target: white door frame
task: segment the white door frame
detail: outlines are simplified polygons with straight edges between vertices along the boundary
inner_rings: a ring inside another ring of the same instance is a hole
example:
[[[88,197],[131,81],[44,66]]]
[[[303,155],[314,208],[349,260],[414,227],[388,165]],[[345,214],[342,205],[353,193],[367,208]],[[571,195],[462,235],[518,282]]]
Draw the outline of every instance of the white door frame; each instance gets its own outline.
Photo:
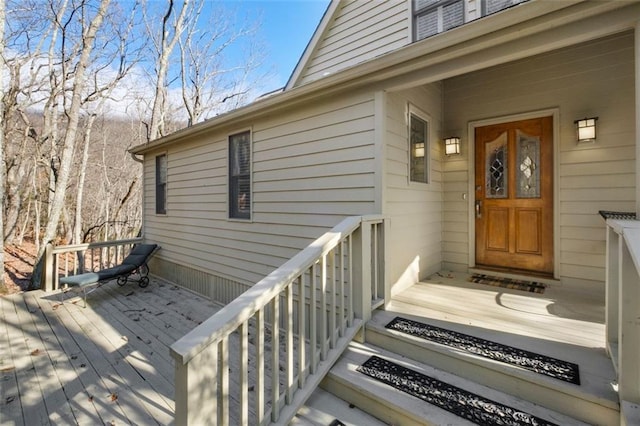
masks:
[[[475,127],[480,127],[515,121],[552,116],[553,118],[553,171],[554,175],[553,184],[553,228],[554,268],[553,275],[554,279],[559,279],[559,265],[560,261],[559,244],[560,240],[559,235],[559,155],[559,142],[560,138],[559,119],[560,113],[559,108],[549,108],[551,109],[540,110],[479,120],[471,121],[468,124],[468,150],[469,154],[468,163],[468,192],[470,195],[468,198],[469,256],[468,263],[469,268],[475,268],[475,241],[476,237],[475,226]]]

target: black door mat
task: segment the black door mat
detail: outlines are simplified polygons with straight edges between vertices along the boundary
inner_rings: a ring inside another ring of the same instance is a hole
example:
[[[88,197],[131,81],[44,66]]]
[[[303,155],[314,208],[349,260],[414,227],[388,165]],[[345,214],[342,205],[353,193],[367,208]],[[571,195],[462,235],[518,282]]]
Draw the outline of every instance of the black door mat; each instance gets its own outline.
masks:
[[[480,356],[501,362],[521,367],[531,371],[573,384],[580,385],[579,365],[573,363],[483,339],[473,336],[399,317],[396,317],[385,326],[387,329],[394,330]]]
[[[528,425],[552,426],[556,424],[472,393],[410,369],[376,356],[371,356],[357,371],[404,392],[479,425],[521,426]]]
[[[470,282],[493,286],[512,289],[541,294],[544,293],[546,287],[543,283],[532,281],[519,280],[508,278],[498,277],[481,274],[474,274],[469,277]]]

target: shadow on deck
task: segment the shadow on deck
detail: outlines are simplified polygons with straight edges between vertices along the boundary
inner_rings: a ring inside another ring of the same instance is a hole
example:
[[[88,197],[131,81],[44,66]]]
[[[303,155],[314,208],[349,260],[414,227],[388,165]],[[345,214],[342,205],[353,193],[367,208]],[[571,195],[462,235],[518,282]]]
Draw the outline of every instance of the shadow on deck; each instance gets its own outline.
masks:
[[[30,292],[0,298],[2,322],[0,330],[0,370],[2,374],[0,424],[30,425],[35,424],[169,424],[174,422],[174,366],[168,346],[219,310],[219,306],[200,296],[157,279],[152,279],[150,286],[144,289],[129,283],[121,288],[112,283],[105,284],[87,298],[87,308],[83,308],[79,297],[70,297],[61,305],[58,293]]]

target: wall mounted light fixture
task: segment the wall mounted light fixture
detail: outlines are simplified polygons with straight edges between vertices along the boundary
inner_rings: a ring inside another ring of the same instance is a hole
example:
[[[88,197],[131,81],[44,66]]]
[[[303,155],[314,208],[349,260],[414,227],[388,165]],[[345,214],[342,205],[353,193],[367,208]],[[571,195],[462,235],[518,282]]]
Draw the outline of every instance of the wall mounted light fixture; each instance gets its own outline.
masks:
[[[595,142],[596,138],[596,122],[598,119],[598,117],[594,117],[590,118],[586,118],[577,120],[575,122],[577,138],[577,142],[580,143]]]
[[[414,156],[416,158],[423,158],[425,155],[425,145],[424,141],[419,143],[415,143],[413,144]]]
[[[445,139],[445,155],[448,155],[447,156],[460,154],[460,138],[458,137],[451,137]]]

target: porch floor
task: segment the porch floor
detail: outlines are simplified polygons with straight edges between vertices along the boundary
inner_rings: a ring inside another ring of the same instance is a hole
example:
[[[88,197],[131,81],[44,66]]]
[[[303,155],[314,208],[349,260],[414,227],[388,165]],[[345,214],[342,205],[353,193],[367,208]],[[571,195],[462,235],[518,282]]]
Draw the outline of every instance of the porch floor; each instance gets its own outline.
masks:
[[[617,407],[618,399],[615,389],[616,378],[612,363],[605,350],[605,303],[603,294],[559,286],[548,286],[543,294],[539,294],[469,282],[469,274],[446,272],[440,272],[394,296],[386,312],[374,320],[381,324],[396,316],[402,316],[459,332],[572,362],[579,365],[582,384],[581,391],[601,400],[605,405]]]
[[[219,306],[186,290],[153,278],[145,290],[130,282],[122,288],[111,282],[88,295],[86,309],[79,297],[67,292],[64,304],[60,304],[58,293],[30,292],[0,298],[0,425],[82,424],[169,424],[174,422],[174,363],[170,355],[169,346],[218,310]]]

